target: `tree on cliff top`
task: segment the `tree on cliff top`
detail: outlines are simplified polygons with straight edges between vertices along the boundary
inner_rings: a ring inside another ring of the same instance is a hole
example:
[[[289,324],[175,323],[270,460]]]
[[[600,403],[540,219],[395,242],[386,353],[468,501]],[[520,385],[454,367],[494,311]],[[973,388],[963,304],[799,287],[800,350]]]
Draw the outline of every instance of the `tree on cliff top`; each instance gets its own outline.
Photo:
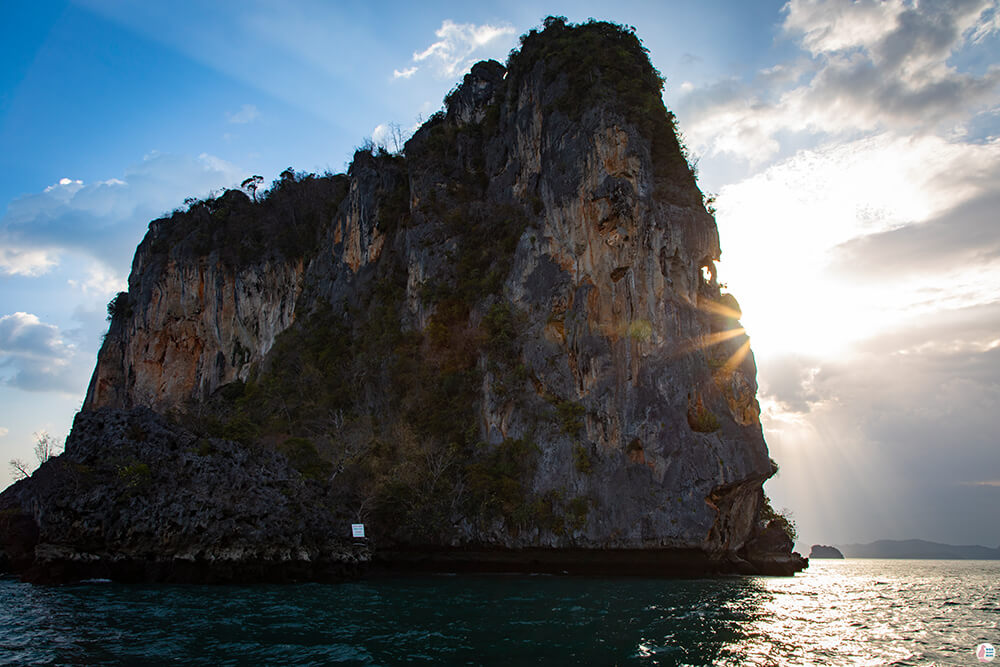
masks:
[[[263,181],[263,177],[259,175],[254,175],[244,180],[241,184],[241,188],[248,190],[251,192],[254,202],[257,202],[256,192],[258,188]]]

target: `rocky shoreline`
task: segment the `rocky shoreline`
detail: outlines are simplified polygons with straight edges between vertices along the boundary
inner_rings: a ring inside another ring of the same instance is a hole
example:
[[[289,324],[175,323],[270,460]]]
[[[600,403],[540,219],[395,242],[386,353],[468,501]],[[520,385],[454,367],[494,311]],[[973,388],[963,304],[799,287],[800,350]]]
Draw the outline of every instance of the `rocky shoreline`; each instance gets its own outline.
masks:
[[[695,549],[627,549],[621,550],[577,549],[468,550],[427,548],[377,552],[372,555],[371,571],[379,573],[409,573],[424,572],[550,574],[593,576],[632,576],[677,578],[718,576],[739,574],[790,576],[806,567],[809,561],[792,554],[772,554],[767,558],[748,561],[733,555],[720,558]]]
[[[25,571],[12,573],[25,582],[46,585],[57,585],[104,579],[124,583],[182,584],[213,585],[236,584],[280,584],[300,582],[338,583],[359,578],[367,571],[365,561],[247,561],[226,562],[222,561],[148,560],[103,558],[89,554],[78,554],[74,557],[37,561]]]
[[[579,576],[629,576],[679,578],[697,578],[737,575],[791,576],[807,566],[807,560],[791,555],[774,554],[770,560],[749,562],[741,559],[714,559],[701,552],[686,549],[612,550],[539,549],[519,550],[414,550],[370,553],[365,546],[344,554],[342,560],[307,561],[303,560],[266,560],[228,561],[141,559],[83,553],[68,553],[48,545],[39,545],[34,558],[25,569],[12,568],[10,559],[0,565],[0,575],[12,575],[30,584],[55,585],[102,579],[125,583],[222,585],[227,584],[278,584],[302,582],[337,583],[373,576],[439,573],[476,574],[541,574]]]

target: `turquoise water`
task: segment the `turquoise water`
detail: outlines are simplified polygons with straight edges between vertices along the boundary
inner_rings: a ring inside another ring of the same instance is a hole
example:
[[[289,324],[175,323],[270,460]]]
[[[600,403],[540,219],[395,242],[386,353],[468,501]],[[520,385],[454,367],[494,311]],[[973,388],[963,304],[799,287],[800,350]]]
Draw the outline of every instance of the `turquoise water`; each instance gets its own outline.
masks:
[[[792,578],[749,577],[696,580],[530,576],[431,576],[379,578],[345,584],[223,587],[122,585],[103,582],[43,588],[0,579],[0,664],[367,664],[598,664],[679,665],[892,664],[908,665],[975,664],[974,647],[984,641],[1000,646],[1000,561],[816,560],[807,571]]]

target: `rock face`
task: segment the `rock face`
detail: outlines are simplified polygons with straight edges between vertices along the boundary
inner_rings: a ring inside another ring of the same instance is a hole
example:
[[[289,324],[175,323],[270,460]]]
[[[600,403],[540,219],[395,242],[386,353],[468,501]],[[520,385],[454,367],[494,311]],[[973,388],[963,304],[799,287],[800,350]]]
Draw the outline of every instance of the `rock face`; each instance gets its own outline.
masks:
[[[255,206],[242,192],[230,191],[218,199],[196,203],[188,212],[152,222],[134,257],[128,292],[116,298],[112,321],[83,405],[84,411],[109,406],[125,408],[142,405],[165,412],[190,400],[203,400],[223,384],[247,379],[252,368],[265,358],[279,333],[291,326],[302,285],[307,246],[315,244],[316,229],[331,207],[330,199],[342,198],[345,178],[307,178],[299,182],[291,171],[285,171],[267,201]]]
[[[106,424],[161,423],[159,441],[117,441],[149,466],[150,478],[130,500],[147,508],[118,517],[117,534],[103,527],[100,559],[156,557],[159,543],[170,553],[259,562],[286,557],[270,537],[250,529],[198,536],[191,532],[161,533],[179,515],[212,527],[210,508],[170,493],[196,454],[186,453],[199,434],[243,470],[245,483],[214,507],[247,512],[239,494],[256,488],[247,451],[276,467],[283,454],[304,481],[287,493],[310,514],[364,520],[384,561],[399,563],[446,553],[445,561],[524,563],[524,553],[544,553],[550,561],[623,562],[629,552],[669,571],[765,570],[770,553],[787,565],[791,548],[761,526],[762,484],[774,471],[759,425],[754,362],[735,298],[721,292],[713,271],[720,252],[718,235],[660,98],[661,81],[633,33],[603,22],[571,27],[551,18],[542,32],[531,31],[507,63],[479,62],[399,155],[359,150],[346,177],[303,177],[287,171],[259,204],[234,191],[152,224],[136,255],[127,293],[119,296],[84,407],[63,458],[94,462]],[[30,510],[41,530],[40,544],[80,545],[98,533],[84,526],[104,511],[96,498],[103,479],[69,504],[79,516],[72,530],[51,522],[48,504],[55,502],[34,479],[4,493],[4,503]],[[332,553],[312,532],[334,529],[282,521],[282,543],[302,544],[310,560]],[[134,534],[150,551],[132,554],[126,536]],[[207,469],[191,489],[219,484]],[[159,421],[144,408],[173,415],[174,424]]]
[[[246,377],[253,365],[261,361],[273,345],[276,335],[292,324],[303,264],[265,262],[235,271],[208,257],[189,263],[171,260],[159,269],[155,282],[144,272],[146,256],[138,255],[133,275],[142,307],[132,319],[118,323],[109,344],[103,345],[83,409],[109,405],[147,406],[163,410],[176,406],[179,398],[204,397],[222,385]]]

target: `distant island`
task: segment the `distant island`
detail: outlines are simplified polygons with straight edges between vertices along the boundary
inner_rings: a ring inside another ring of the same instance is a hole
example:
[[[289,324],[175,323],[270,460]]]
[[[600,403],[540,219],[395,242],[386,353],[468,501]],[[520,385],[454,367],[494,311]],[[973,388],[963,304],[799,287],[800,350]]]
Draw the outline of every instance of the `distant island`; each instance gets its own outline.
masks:
[[[844,559],[843,553],[835,547],[824,545],[812,545],[809,557],[811,559],[815,558],[826,559]]]
[[[915,539],[910,540],[880,540],[866,544],[839,545],[839,549],[847,558],[885,558],[908,559],[950,559],[973,560],[1000,560],[1000,548],[993,548],[977,545],[950,545]],[[815,555],[815,546],[810,558],[823,557]]]

